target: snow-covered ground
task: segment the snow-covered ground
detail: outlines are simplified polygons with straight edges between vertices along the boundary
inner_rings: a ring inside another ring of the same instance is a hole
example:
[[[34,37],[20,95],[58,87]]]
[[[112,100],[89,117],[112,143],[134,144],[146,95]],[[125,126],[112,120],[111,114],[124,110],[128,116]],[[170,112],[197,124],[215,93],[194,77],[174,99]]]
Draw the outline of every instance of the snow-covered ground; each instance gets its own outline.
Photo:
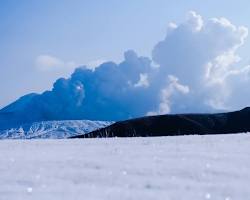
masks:
[[[189,136],[148,138],[121,138],[99,139],[53,140],[0,140],[0,200],[27,200],[31,199],[42,200],[69,200],[118,200],[197,200],[201,199],[224,200],[245,200],[250,199],[250,134],[245,134],[233,135]]]
[[[18,127],[5,130],[0,130],[0,139],[54,139],[58,139],[67,138],[71,136],[79,135],[87,133],[95,130],[101,128],[105,127],[112,124],[113,122],[105,121],[101,121],[79,120],[63,120],[61,121],[46,121],[36,122],[28,124],[25,124]]]

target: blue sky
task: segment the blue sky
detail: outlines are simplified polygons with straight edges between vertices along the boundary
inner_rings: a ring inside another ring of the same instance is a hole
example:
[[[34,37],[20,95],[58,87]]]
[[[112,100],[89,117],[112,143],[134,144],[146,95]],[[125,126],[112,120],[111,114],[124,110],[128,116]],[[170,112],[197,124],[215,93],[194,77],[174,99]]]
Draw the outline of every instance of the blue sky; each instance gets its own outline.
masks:
[[[230,20],[235,25],[243,25],[250,28],[249,12],[250,4],[249,0],[229,1],[224,0],[218,1],[211,0],[207,1],[194,0],[186,1],[146,0],[134,0],[120,1],[110,0],[106,1],[96,0],[87,1],[69,0],[45,0],[41,1],[21,0],[0,0],[0,78],[1,82],[0,87],[0,108],[21,96],[31,92],[40,92],[52,88],[53,82],[60,77],[69,77],[73,71],[75,66],[112,60],[118,62],[123,61],[123,52],[129,49],[135,50],[139,56],[140,55],[151,57],[151,53],[154,47],[157,43],[165,38],[168,24],[173,21],[178,24],[185,20],[186,15],[190,10],[194,10],[205,18],[218,17],[224,17]],[[250,60],[250,41],[248,37],[243,46],[238,49],[238,53],[242,59],[242,65],[248,65]],[[58,59],[51,62],[60,65],[52,69],[41,69],[37,63],[39,57],[40,56],[51,56]]]

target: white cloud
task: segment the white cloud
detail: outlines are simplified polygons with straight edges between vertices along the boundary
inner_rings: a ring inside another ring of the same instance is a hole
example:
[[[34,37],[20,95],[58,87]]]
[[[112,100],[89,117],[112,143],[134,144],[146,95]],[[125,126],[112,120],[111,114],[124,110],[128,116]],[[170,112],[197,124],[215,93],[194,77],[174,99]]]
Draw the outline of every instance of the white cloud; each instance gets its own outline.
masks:
[[[35,63],[36,66],[39,70],[43,71],[47,71],[65,69],[65,68],[68,69],[70,68],[71,69],[75,68],[77,65],[74,61],[66,62],[56,57],[49,55],[40,55],[36,58]]]
[[[190,11],[187,16],[187,19],[186,24],[189,29],[190,27],[192,31],[197,32],[201,31],[201,30],[203,26],[203,22],[204,24],[202,17],[199,15],[194,11]]]
[[[172,74],[179,78],[181,82],[188,86],[192,92],[192,98],[188,95],[183,100],[187,105],[186,107],[193,109],[198,106],[200,108],[209,106],[210,107],[218,109],[231,108],[232,103],[229,103],[228,99],[233,99],[237,102],[237,98],[233,96],[235,87],[232,85],[237,85],[236,81],[233,77],[237,75],[239,77],[246,77],[245,74],[249,74],[249,67],[245,66],[240,66],[240,57],[237,53],[238,48],[243,45],[248,34],[248,29],[243,26],[237,26],[233,24],[226,18],[220,18],[204,19],[194,11],[189,12],[189,13],[186,21],[178,25],[167,34],[165,39],[157,44],[154,49],[152,54],[154,62],[160,65],[160,70],[162,75]],[[179,102],[179,99],[174,99],[173,101]],[[250,95],[247,95],[249,101],[250,103]]]

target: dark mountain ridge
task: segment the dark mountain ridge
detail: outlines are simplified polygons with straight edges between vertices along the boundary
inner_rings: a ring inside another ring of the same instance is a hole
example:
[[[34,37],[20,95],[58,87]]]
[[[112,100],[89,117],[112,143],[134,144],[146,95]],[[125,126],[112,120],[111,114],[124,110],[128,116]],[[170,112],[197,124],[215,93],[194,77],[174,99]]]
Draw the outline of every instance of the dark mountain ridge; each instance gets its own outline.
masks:
[[[210,114],[178,114],[164,115],[144,117],[140,118],[117,122],[107,127],[86,134],[73,137],[71,138],[85,138],[108,137],[136,137],[159,136],[166,136],[189,135],[195,135],[218,134],[226,134],[235,133],[250,132],[250,106],[241,110],[233,112]]]

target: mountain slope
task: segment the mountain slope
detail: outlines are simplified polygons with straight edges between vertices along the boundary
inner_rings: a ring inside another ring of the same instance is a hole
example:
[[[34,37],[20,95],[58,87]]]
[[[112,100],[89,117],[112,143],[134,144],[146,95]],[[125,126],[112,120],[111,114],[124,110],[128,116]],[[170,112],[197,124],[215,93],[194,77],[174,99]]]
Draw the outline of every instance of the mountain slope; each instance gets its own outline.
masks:
[[[81,138],[104,137],[135,137],[158,136],[190,135],[221,134],[246,132],[250,132],[250,108],[246,108],[239,111],[225,113],[211,114],[185,114],[167,115],[153,116],[140,118],[117,122],[107,127],[92,132],[84,135],[75,136],[74,138]]]
[[[22,125],[15,128],[12,128],[0,131],[0,139],[36,139],[41,138],[60,139],[81,134],[85,134],[94,130],[102,128],[111,124],[113,122],[101,121],[79,120],[70,120],[68,121],[48,121],[36,122]]]

